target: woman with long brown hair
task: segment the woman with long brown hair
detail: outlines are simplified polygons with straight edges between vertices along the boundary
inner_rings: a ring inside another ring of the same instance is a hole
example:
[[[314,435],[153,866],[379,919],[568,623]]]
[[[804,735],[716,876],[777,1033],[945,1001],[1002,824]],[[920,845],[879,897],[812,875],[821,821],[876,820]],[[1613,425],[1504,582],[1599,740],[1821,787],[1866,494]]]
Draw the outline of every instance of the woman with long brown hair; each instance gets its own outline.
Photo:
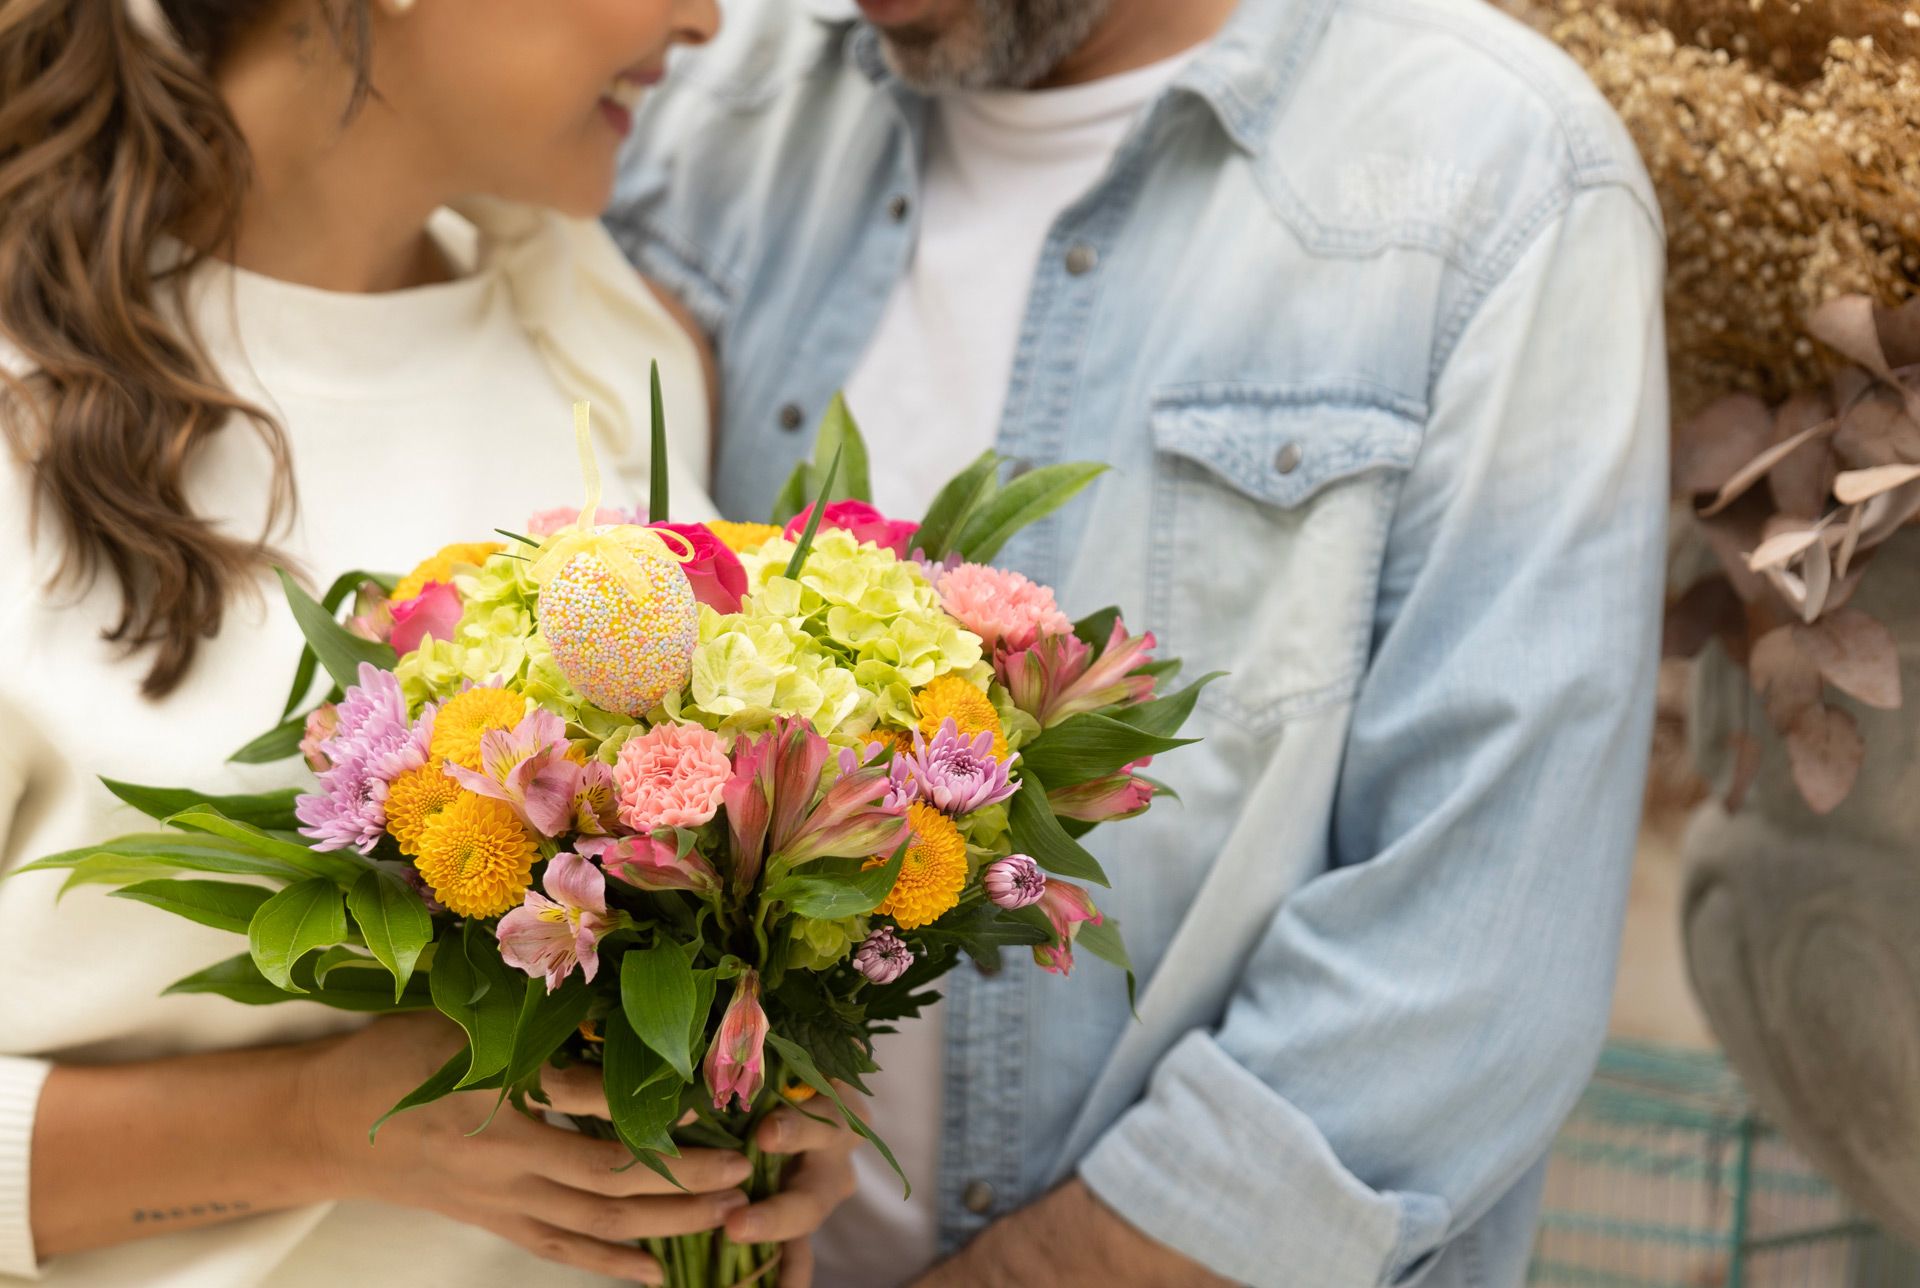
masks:
[[[719,20],[709,0],[0,0],[0,539],[0,871],[135,827],[95,779],[176,776],[206,790],[255,791],[296,782],[292,768],[223,766],[224,757],[276,714],[298,637],[266,591],[275,564],[321,573],[406,566],[450,536],[482,536],[579,490],[565,413],[574,397],[594,400],[603,463],[634,497],[643,494],[645,371],[656,358],[665,377],[682,509],[705,483],[708,396],[696,342],[627,266],[597,225],[633,105],[676,43],[705,41]],[[459,1036],[433,1016],[358,1023],[314,1005],[247,1008],[209,997],[155,996],[159,987],[231,952],[220,932],[151,917],[83,888],[56,904],[59,877],[34,872],[0,883],[0,1282],[37,1273],[57,1285],[557,1284],[606,1275],[657,1282],[659,1270],[631,1241],[720,1225],[749,1242],[801,1238],[848,1185],[849,1136],[788,1112],[762,1144],[806,1155],[784,1196],[745,1210],[740,1156],[689,1151],[675,1191],[610,1145],[509,1113],[469,1138],[488,1106],[467,1095],[394,1118],[370,1147],[366,1126],[448,1057]],[[547,1083],[557,1109],[605,1112],[593,1088],[558,1074]],[[805,1280],[803,1244],[785,1282]]]

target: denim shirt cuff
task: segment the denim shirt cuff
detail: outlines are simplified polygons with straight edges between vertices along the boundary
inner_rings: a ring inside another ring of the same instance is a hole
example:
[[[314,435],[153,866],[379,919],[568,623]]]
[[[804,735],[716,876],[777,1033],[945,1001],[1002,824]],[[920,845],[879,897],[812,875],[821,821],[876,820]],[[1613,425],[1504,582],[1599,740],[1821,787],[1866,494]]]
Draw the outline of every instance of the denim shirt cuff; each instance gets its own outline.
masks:
[[[1123,1115],[1079,1163],[1078,1174],[1100,1200],[1142,1232],[1223,1276],[1258,1287],[1309,1284],[1325,1288],[1370,1288],[1412,1283],[1444,1239],[1451,1218],[1447,1203],[1433,1195],[1375,1191],[1350,1174],[1308,1117],[1235,1061],[1207,1034],[1196,1031],[1183,1038],[1159,1064],[1147,1096]]]

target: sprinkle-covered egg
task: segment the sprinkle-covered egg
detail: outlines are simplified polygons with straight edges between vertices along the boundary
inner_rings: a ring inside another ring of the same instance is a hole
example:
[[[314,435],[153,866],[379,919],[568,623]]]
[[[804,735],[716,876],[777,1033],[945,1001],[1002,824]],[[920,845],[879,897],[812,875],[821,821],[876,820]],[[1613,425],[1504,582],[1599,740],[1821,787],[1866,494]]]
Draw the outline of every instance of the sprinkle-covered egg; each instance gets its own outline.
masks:
[[[698,605],[683,569],[657,547],[624,544],[614,557],[627,566],[630,575],[622,577],[590,546],[585,546],[541,585],[538,622],[554,661],[571,684],[591,702],[607,711],[637,719],[655,707],[667,693],[686,686],[699,627]]]

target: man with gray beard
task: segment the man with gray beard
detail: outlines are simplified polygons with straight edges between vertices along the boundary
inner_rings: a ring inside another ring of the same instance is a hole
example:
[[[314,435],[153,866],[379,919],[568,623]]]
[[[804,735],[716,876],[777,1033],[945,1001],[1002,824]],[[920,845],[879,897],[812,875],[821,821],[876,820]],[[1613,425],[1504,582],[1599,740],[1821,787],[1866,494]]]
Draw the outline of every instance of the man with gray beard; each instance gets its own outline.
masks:
[[[1099,909],[1122,924],[1141,983],[1136,1018],[1120,971],[1084,959],[1066,983],[1021,960],[947,976],[942,1003],[878,1043],[873,1118],[914,1185],[909,1199],[877,1157],[816,1248],[827,1288],[1166,1285],[1482,1288],[1523,1281],[1545,1148],[1584,1082],[1603,1032],[1653,701],[1665,490],[1660,231],[1648,185],[1622,129],[1574,66],[1476,0],[858,0],[736,0],[719,41],[689,59],[642,111],[609,224],[648,276],[672,289],[716,338],[724,383],[716,496],[733,518],[763,515],[841,387],[871,442],[874,501],[889,516],[917,518],[941,483],[989,447],[1024,464],[1095,458],[1114,467],[1083,499],[1019,536],[996,560],[1054,587],[1075,616],[1120,603],[1196,676],[1219,670],[1187,730],[1206,739],[1156,767],[1180,797],[1089,841],[1114,880]]]

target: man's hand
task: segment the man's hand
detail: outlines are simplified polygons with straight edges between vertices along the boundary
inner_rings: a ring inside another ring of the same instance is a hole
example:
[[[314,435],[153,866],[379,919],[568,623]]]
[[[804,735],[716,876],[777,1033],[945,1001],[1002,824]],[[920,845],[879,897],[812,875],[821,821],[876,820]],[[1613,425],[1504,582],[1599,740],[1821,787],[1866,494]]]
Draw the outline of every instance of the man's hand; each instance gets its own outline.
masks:
[[[1103,1205],[1077,1177],[1021,1211],[994,1223],[962,1251],[918,1280],[912,1288],[1007,1288],[1011,1285],[1047,1284],[1056,1288],[1224,1288],[1230,1284],[1191,1260],[1144,1235]]]

